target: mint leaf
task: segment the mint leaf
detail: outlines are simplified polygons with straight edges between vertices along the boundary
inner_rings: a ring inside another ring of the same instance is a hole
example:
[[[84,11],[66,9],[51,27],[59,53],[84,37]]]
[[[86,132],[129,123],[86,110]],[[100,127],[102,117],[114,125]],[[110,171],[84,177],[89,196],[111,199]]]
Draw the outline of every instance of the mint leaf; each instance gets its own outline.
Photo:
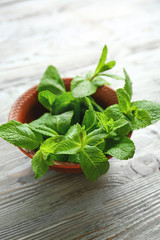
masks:
[[[69,155],[68,162],[79,163],[80,163],[80,161],[79,154],[71,154],[73,155]]]
[[[81,163],[81,167],[85,175],[88,179],[92,181],[96,181],[98,177],[99,177],[107,172],[109,168],[109,164],[108,160],[101,150],[94,146],[87,146],[89,145],[85,146],[79,154],[80,161]]]
[[[120,119],[116,121],[114,121],[113,132],[116,133],[117,137],[120,138],[121,138],[127,135],[131,130],[131,126],[130,122],[124,119]]]
[[[38,125],[42,125],[40,124],[44,125],[46,120],[51,114],[49,113],[44,113],[42,116],[35,120],[29,123],[30,126]]]
[[[72,110],[70,109],[69,109],[71,102],[75,100],[73,97],[71,92],[66,92],[58,96],[57,97],[54,103],[53,108],[53,113],[57,115],[57,114],[62,113],[62,112]]]
[[[158,103],[150,101],[136,101],[132,103],[132,106],[137,106],[138,108],[146,110],[149,114],[151,118],[151,122],[152,124],[158,121],[159,119],[160,121],[160,103]]]
[[[98,75],[105,76],[118,80],[124,80],[124,77],[119,76],[114,74],[105,74],[107,73],[103,74],[99,73],[101,74]]]
[[[135,115],[131,118],[130,119],[131,124],[132,126],[132,130],[134,130],[138,129],[143,128],[151,124],[151,118],[147,111],[146,111],[143,109],[141,109],[137,108],[134,112],[133,114]]]
[[[50,137],[58,135],[58,133],[52,129],[46,126],[41,124],[37,124],[31,125],[29,124],[30,129],[34,131],[35,132],[43,134],[42,135]]]
[[[54,154],[74,154],[78,153],[81,148],[81,144],[78,143],[70,140],[68,139],[66,140],[64,140],[57,144],[57,145],[54,151]]]
[[[14,145],[20,147],[30,150],[33,150],[39,147],[40,143],[43,141],[42,136],[42,135],[31,130],[29,126],[27,124],[23,124],[14,120],[12,120],[0,126],[0,137],[1,137],[5,140]]]
[[[107,53],[108,49],[107,51],[107,46],[105,45],[102,51],[102,53],[99,61],[94,74],[95,76],[98,72],[99,74],[100,69],[102,68],[105,63],[107,57]]]
[[[107,119],[109,118],[103,113],[98,113],[97,111],[97,115],[99,120],[99,124],[108,134],[111,130],[112,131],[114,123],[114,121],[111,117],[111,119]]]
[[[73,115],[73,111],[69,111],[58,115],[53,115],[49,116],[46,120],[46,126],[47,126],[52,129],[58,133],[63,135],[64,134],[66,133],[70,126]]]
[[[43,152],[50,153],[54,153],[54,151],[57,145],[62,141],[63,141],[64,137],[62,136],[54,136],[50,138],[49,138],[43,142],[43,143],[40,147],[40,148]]]
[[[105,109],[104,113],[109,119],[111,118],[116,121],[117,120],[121,118],[125,118],[125,117],[122,112],[119,105],[117,104],[113,104],[115,105],[112,105],[108,107]]]
[[[47,90],[39,92],[38,97],[38,101],[47,109],[52,112],[52,107],[54,102],[56,98],[56,95],[51,92]]]
[[[128,74],[127,73],[125,69],[123,70],[124,72],[125,78],[125,82],[124,89],[128,94],[131,100],[132,94],[132,83],[130,79]]]
[[[115,65],[117,63],[115,61],[111,61],[105,64],[100,68],[99,73],[112,69]]]
[[[47,174],[48,168],[48,167],[54,164],[54,162],[52,156],[49,156],[41,151],[42,150],[40,150],[36,152],[32,159],[32,168],[35,174],[35,179],[42,177],[46,172]]]
[[[93,131],[86,136],[86,144],[93,146],[97,146],[105,141],[104,140],[104,139],[107,135],[102,128],[98,128],[100,129],[97,129]]]
[[[96,92],[97,88],[97,86],[93,85],[92,82],[82,77],[75,77],[71,82],[71,89],[72,95],[76,98],[81,98],[92,95],[92,94]]]
[[[105,80],[107,79],[101,78],[100,76],[96,76],[98,77],[93,78],[92,83],[93,84],[98,87],[101,86],[103,86],[105,84],[109,86],[111,84]]]
[[[78,123],[70,127],[65,136],[65,139],[68,139],[75,142],[79,143],[81,142],[80,135],[82,131],[85,132]]]
[[[124,89],[120,88],[118,89],[116,90],[118,91],[116,91],[119,104],[119,106],[122,112],[126,114],[127,114],[130,109],[131,104],[130,102],[130,98],[128,94]]]
[[[86,110],[82,123],[82,126],[85,126],[86,132],[88,133],[92,131],[96,128],[98,127],[96,112],[94,110],[92,105],[91,104],[90,102],[89,110]]]
[[[64,92],[66,92],[66,91],[63,81],[60,76],[56,68],[55,67],[50,65],[46,70],[40,82],[40,83],[37,88],[37,91],[41,91],[48,90],[57,95],[59,95]]]
[[[108,154],[112,156],[121,160],[126,160],[133,157],[135,151],[135,147],[133,142],[132,141],[132,140],[127,137],[125,137],[120,140],[121,141],[116,141],[112,139],[109,139],[106,144],[105,154]]]

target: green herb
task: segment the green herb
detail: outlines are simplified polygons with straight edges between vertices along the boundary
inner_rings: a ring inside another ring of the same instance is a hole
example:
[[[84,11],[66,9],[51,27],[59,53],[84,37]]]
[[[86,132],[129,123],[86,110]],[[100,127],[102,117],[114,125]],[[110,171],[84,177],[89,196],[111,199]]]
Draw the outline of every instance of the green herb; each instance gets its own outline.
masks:
[[[79,155],[80,159],[81,167],[85,175],[88,179],[92,181],[96,181],[98,177],[99,177],[107,172],[109,168],[109,164],[108,160],[104,154],[101,150],[94,146],[89,146],[87,145],[80,153]]]
[[[35,173],[35,178],[42,177],[48,170],[49,166],[54,165],[54,161],[66,161],[80,164],[83,171],[88,180],[95,181],[99,177],[107,172],[109,168],[109,163],[106,155],[108,155],[125,160],[133,157],[135,150],[134,142],[128,138],[128,134],[133,130],[145,127],[160,120],[160,104],[149,101],[137,101],[131,102],[132,94],[132,83],[128,74],[124,68],[124,78],[113,74],[104,73],[115,66],[115,61],[106,62],[107,56],[107,46],[104,46],[99,62],[94,72],[90,71],[84,77],[76,76],[71,83],[71,90],[67,93],[63,82],[56,68],[52,66],[48,67],[43,76],[37,89],[39,91],[38,96],[39,102],[45,107],[47,112],[37,119],[28,124],[26,123],[23,124],[13,120],[0,126],[0,137],[12,144],[30,150],[34,150],[35,154],[32,160],[32,168]],[[125,80],[124,88],[120,88],[116,91],[119,104],[115,104],[104,109],[90,96],[96,92],[97,88],[105,84],[109,84],[104,77],[113,78],[119,80]]]
[[[127,137],[125,137],[118,141],[116,141],[112,139],[108,140],[106,144],[105,153],[122,160],[126,160],[133,157],[135,151],[135,147],[133,141]]]
[[[54,66],[49,66],[45,72],[41,80],[39,85],[38,85],[37,89],[40,93],[40,91],[48,90],[57,95],[59,95],[66,91],[63,81],[60,76],[57,70]]]
[[[11,121],[0,126],[0,137],[1,137],[5,140],[14,145],[17,146],[30,150],[32,150],[37,149],[40,145],[42,141],[42,135],[31,130],[29,126],[27,124],[23,124],[14,120]]]
[[[39,178],[43,176],[48,170],[49,166],[53,166],[54,164],[54,160],[52,156],[52,155],[47,154],[45,153],[41,150],[40,150],[36,152],[32,160],[32,168],[35,173],[35,178]]]
[[[105,76],[120,80],[124,78],[115,75],[107,74],[102,73],[113,68],[114,67],[116,62],[115,61],[111,61],[106,63],[107,55],[108,49],[107,51],[107,46],[105,45],[102,51],[102,53],[98,64],[96,68],[95,72],[93,72],[89,71],[86,75],[86,77],[83,77],[77,76],[72,80],[71,85],[71,89],[72,95],[76,98],[81,98],[87,96],[89,96],[96,92],[97,88],[105,84],[109,84],[106,80],[99,76]]]
[[[47,127],[48,127],[54,130],[55,131],[59,134],[65,134],[69,128],[70,126],[73,115],[73,111],[69,111],[58,115],[52,115],[47,118],[45,123]]]

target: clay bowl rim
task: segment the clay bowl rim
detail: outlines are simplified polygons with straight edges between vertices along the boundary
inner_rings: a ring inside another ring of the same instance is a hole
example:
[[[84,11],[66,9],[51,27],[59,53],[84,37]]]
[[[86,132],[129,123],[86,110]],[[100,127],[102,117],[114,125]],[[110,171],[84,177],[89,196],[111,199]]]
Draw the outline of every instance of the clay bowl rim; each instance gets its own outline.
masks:
[[[36,94],[37,90],[36,89],[38,85],[38,84],[32,87],[27,90],[21,95],[19,97],[14,103],[11,107],[8,118],[8,121],[12,120],[16,120],[19,121],[19,120],[16,114],[17,114],[21,111],[23,112],[22,108],[23,104],[21,103],[25,103],[27,100],[26,96],[28,96],[28,93],[33,90],[34,91],[33,94]],[[79,163],[75,163],[65,162],[55,161],[55,162],[54,166],[50,166],[50,168],[52,168],[55,170],[65,172],[65,171],[68,172],[72,173],[83,172]],[[35,153],[35,151],[32,151],[24,149],[20,147],[18,147],[22,152],[30,158],[32,159]],[[110,87],[106,85],[102,86],[106,88],[107,88],[113,92],[115,95],[116,93],[116,91]],[[74,78],[62,78],[64,82],[65,81],[70,81]],[[132,133],[131,131],[128,135],[129,139],[131,137]],[[109,159],[113,157],[109,155],[108,155],[105,156]],[[29,98],[32,98],[31,94]],[[69,171],[66,170],[71,170]],[[20,106],[22,107],[19,107]]]

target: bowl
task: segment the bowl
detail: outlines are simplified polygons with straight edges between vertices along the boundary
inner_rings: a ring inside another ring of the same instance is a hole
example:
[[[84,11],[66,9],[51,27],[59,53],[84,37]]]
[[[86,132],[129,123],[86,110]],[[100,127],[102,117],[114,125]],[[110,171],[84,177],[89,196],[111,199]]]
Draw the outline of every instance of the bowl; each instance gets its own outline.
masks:
[[[23,123],[28,123],[38,118],[44,113],[46,112],[46,110],[38,101],[38,97],[37,86],[34,86],[27,91],[18,98],[11,108],[9,115],[8,120],[16,120]],[[108,86],[104,85],[104,86],[98,88],[95,94],[91,95],[94,99],[101,107],[105,108],[108,106],[118,103],[116,93],[113,89]],[[68,173],[77,173],[82,172],[82,170],[80,164],[74,163],[65,162],[61,162],[55,161],[55,165],[50,167],[57,171]],[[26,150],[22,148],[18,148],[26,155],[32,159],[35,153],[34,151]],[[67,91],[69,91],[72,78],[63,78],[64,83]],[[107,158],[111,158],[111,156],[107,155],[106,154]],[[131,136],[131,132],[130,134],[129,138]]]

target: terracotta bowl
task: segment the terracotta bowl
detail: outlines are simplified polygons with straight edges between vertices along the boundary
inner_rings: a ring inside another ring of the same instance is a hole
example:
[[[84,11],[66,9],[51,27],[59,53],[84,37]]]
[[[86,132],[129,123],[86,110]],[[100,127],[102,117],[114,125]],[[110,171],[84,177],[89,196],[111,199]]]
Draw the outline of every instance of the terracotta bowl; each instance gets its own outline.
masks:
[[[28,123],[38,118],[45,112],[46,112],[45,108],[38,102],[38,93],[36,89],[37,87],[38,86],[34,86],[27,91],[17,99],[15,103],[13,105],[10,111],[8,120],[13,120],[13,119],[23,123]],[[94,99],[101,107],[105,108],[108,106],[118,103],[116,92],[111,88],[105,85],[106,86],[99,87],[95,94],[92,95]],[[59,162],[55,161],[55,165],[50,167],[58,171],[70,173],[75,173],[82,172],[82,170],[80,164],[64,162]],[[72,78],[64,78],[63,80],[67,91],[69,91]],[[19,148],[22,152],[28,156],[28,157],[33,158],[35,152]],[[111,155],[106,157],[111,158]]]

